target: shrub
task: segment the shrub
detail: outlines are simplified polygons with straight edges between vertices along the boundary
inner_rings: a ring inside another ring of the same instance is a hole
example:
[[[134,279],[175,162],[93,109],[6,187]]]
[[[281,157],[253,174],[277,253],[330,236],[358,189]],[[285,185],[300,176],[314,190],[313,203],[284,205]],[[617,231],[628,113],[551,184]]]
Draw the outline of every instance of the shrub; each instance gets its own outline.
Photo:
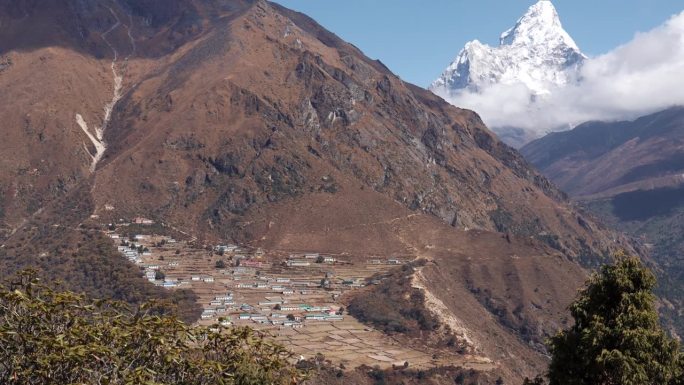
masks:
[[[165,280],[166,277],[164,272],[160,270],[157,270],[155,273],[155,280]]]
[[[204,385],[215,384],[239,385],[256,384],[296,384],[301,375],[287,362],[291,355],[282,347],[269,341],[249,328],[226,329],[216,326],[209,328],[193,328],[172,316],[163,315],[162,308],[154,304],[146,304],[135,309],[121,302],[100,300],[90,301],[85,296],[71,292],[57,292],[39,283],[31,273],[24,273],[8,289],[0,288],[0,383],[9,385],[40,384],[170,384]]]

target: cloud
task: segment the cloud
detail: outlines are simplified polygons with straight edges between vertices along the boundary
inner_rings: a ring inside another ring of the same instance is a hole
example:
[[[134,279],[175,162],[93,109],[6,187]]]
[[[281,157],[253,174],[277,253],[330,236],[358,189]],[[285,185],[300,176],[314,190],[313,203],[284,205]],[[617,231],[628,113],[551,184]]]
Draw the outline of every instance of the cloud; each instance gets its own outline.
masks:
[[[490,127],[519,127],[538,137],[550,131],[566,129],[589,120],[609,120],[630,119],[676,105],[684,105],[684,11],[651,31],[637,34],[632,41],[600,56],[588,59],[581,68],[577,82],[554,90],[548,95],[536,96],[523,85],[494,85],[477,93],[464,90],[447,97],[452,104],[477,111]]]

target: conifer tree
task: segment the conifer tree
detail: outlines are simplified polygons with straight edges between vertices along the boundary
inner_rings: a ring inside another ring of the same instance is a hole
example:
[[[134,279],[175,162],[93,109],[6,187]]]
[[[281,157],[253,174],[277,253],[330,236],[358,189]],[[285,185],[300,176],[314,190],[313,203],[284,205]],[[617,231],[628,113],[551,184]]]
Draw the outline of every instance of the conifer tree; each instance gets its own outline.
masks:
[[[664,385],[681,383],[679,345],[660,328],[653,290],[656,280],[652,272],[643,266],[640,259],[619,254],[614,265],[606,265],[590,279],[587,286],[569,308],[575,324],[551,339],[550,346],[552,357],[548,375],[550,385]]]

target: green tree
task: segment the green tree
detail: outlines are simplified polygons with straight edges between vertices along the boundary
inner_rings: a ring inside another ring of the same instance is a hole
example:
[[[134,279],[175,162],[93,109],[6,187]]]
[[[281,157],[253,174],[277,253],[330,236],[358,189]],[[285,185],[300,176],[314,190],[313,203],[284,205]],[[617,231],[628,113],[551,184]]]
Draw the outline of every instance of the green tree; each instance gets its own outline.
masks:
[[[300,380],[300,374],[288,363],[292,356],[284,348],[267,340],[263,336],[248,328],[227,329],[216,325],[209,328],[194,328],[164,313],[163,308],[152,304],[133,309],[120,302],[98,300],[91,301],[81,295],[70,292],[56,292],[38,282],[29,274],[25,274],[8,288],[0,288],[0,383],[10,385],[110,384],[115,385],[149,384],[160,385],[262,385],[291,385]]]
[[[164,272],[160,270],[156,270],[155,273],[155,280],[165,280],[166,277]]]
[[[647,385],[674,384],[679,376],[679,347],[677,342],[667,336],[659,325],[653,290],[657,279],[636,257],[629,257],[619,254],[614,265],[606,265],[591,277],[587,286],[569,308],[575,325],[561,332],[550,340],[551,362],[548,375],[550,385]]]

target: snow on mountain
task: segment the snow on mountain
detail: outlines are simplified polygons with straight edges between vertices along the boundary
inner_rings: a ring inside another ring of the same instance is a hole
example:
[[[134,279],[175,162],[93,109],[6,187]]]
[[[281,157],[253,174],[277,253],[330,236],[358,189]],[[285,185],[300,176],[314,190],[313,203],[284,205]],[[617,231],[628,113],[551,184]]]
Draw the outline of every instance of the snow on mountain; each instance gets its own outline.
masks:
[[[521,84],[528,88],[534,97],[551,93],[555,87],[561,87],[575,81],[580,67],[586,58],[569,34],[563,29],[559,16],[552,2],[548,0],[540,0],[529,8],[525,15],[517,21],[516,25],[502,34],[499,47],[492,47],[476,40],[469,42],[454,61],[430,87],[431,91],[443,97],[448,97],[463,90],[478,92],[492,85],[499,84],[509,85]]]
[[[453,105],[476,111],[503,141],[517,148],[550,132],[567,130],[587,121],[601,120],[605,121],[630,120],[678,105],[684,105],[684,89],[679,82],[672,80],[684,78],[684,12],[680,12],[652,30],[636,34],[632,40],[605,53],[589,58],[583,55],[573,40],[563,28],[555,8],[549,0],[541,0],[532,6],[513,28],[503,33],[498,47],[491,47],[476,41],[468,43],[456,59],[432,85],[430,89]]]

